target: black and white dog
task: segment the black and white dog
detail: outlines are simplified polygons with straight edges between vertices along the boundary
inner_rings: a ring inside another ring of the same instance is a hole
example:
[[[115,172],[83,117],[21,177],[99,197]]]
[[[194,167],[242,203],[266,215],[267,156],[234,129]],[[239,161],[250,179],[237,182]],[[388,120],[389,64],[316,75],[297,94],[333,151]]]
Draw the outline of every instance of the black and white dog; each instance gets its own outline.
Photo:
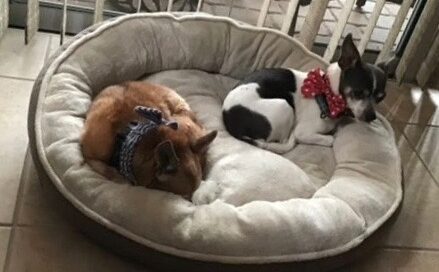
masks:
[[[351,33],[343,41],[339,61],[329,65],[325,74],[317,70],[306,73],[291,69],[277,68],[263,69],[250,74],[231,91],[224,100],[223,109],[223,120],[226,128],[231,135],[239,139],[276,153],[284,153],[292,149],[297,142],[327,146],[332,146],[333,136],[328,134],[335,129],[337,122],[343,114],[348,113],[356,119],[367,122],[376,120],[375,105],[385,98],[386,75],[384,66],[376,66],[363,62],[359,53],[353,42]],[[321,118],[322,109],[313,97],[319,93],[323,94],[324,101],[329,109],[329,118]]]

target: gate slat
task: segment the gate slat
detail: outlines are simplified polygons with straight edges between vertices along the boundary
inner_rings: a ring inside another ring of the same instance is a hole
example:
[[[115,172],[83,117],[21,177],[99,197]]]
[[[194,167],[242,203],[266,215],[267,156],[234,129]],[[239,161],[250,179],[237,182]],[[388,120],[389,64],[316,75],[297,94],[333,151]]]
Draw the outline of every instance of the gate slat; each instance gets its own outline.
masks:
[[[173,3],[175,1],[171,0],[168,0],[167,12],[171,12],[172,11]]]
[[[271,0],[264,0],[262,4],[261,8],[257,22],[256,26],[261,27],[264,25],[268,12],[271,2]]]
[[[96,1],[95,3],[94,16],[93,23],[95,24],[102,21],[103,19],[103,12],[104,4],[105,0],[94,0]],[[140,0],[139,1],[140,3]]]
[[[290,0],[285,17],[284,18],[281,30],[284,33],[288,33],[289,30],[295,13],[298,6],[299,0]]]
[[[306,48],[311,49],[319,30],[321,24],[323,20],[324,16],[329,0],[323,0],[319,1],[312,1],[311,3],[303,25],[299,35],[299,40],[304,44]]]
[[[25,30],[25,44],[28,44],[33,37],[34,37],[38,30],[39,24],[39,5],[38,0],[28,0],[27,5],[27,14]]]
[[[234,0],[229,0],[229,8],[228,15],[226,16],[231,17],[232,10],[234,5]]]
[[[5,33],[8,26],[9,18],[9,1],[5,1],[0,1],[0,40],[4,34]]]
[[[139,13],[141,9],[141,5],[143,0],[138,0],[137,5],[136,12]]]
[[[400,32],[404,22],[410,9],[411,5],[414,0],[404,0],[399,9],[389,33],[389,34],[377,59],[376,62],[377,63],[381,62],[385,60],[385,58],[389,57],[391,51]]]
[[[370,39],[373,31],[377,23],[379,17],[383,8],[384,8],[385,0],[376,0],[375,5],[367,26],[362,36],[359,44],[357,48],[361,56],[363,54]]]
[[[324,59],[329,62],[332,58],[334,55],[346,24],[348,20],[353,6],[355,2],[355,0],[347,0],[341,13],[338,21],[335,28],[327,48],[324,54]]]
[[[201,12],[202,8],[203,8],[204,0],[198,0],[198,2],[196,12]]]
[[[67,0],[64,0],[63,4],[63,8],[62,21],[60,35],[60,44],[62,45],[64,42],[66,30],[67,20]]]

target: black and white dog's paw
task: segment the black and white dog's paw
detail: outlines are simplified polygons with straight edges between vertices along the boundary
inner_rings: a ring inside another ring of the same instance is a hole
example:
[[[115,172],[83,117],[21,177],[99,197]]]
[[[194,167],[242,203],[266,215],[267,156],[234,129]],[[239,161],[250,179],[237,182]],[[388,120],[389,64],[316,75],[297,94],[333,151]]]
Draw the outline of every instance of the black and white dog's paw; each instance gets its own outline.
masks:
[[[254,139],[246,136],[244,136],[240,139],[243,141],[251,145],[258,146],[256,141],[258,141]]]
[[[332,147],[334,142],[334,136],[330,135],[315,134],[301,133],[296,132],[296,137],[299,143],[307,144],[324,146],[328,147]]]
[[[265,149],[267,145],[267,142],[265,140],[261,140],[259,139],[257,140],[251,140],[253,141],[252,144],[257,147],[260,148]]]
[[[220,196],[223,190],[222,186],[218,181],[212,180],[207,180],[202,182],[200,186],[194,193],[191,200],[193,204],[198,205],[202,205],[209,204],[213,202],[217,199],[221,197]]]

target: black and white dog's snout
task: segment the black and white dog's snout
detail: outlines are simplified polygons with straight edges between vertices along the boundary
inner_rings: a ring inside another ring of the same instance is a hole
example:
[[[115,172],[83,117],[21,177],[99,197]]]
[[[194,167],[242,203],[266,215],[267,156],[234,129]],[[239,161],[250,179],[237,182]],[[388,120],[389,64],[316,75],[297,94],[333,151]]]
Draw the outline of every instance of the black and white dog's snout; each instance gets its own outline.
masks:
[[[352,105],[351,106],[352,113],[353,117],[361,121],[363,121],[369,123],[373,121],[377,118],[374,106],[366,101],[360,100],[353,102],[349,100],[348,99],[348,104]]]
[[[377,118],[376,114],[374,110],[369,110],[371,111],[366,111],[364,117],[364,121],[368,122],[372,122],[373,121]]]

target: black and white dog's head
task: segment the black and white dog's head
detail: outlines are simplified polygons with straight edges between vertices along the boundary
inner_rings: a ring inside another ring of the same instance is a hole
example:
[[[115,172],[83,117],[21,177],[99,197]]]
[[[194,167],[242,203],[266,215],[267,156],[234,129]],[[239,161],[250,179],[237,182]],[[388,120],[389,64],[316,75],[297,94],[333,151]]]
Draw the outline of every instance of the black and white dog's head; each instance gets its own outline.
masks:
[[[370,122],[376,119],[375,105],[385,98],[385,89],[387,78],[384,64],[373,65],[363,62],[359,53],[352,39],[352,35],[348,34],[344,40],[341,49],[341,54],[337,63],[332,63],[328,69],[328,73],[330,80],[334,79],[338,84],[338,91],[346,100],[348,106],[355,118],[363,121]],[[338,80],[334,78],[338,76]]]

